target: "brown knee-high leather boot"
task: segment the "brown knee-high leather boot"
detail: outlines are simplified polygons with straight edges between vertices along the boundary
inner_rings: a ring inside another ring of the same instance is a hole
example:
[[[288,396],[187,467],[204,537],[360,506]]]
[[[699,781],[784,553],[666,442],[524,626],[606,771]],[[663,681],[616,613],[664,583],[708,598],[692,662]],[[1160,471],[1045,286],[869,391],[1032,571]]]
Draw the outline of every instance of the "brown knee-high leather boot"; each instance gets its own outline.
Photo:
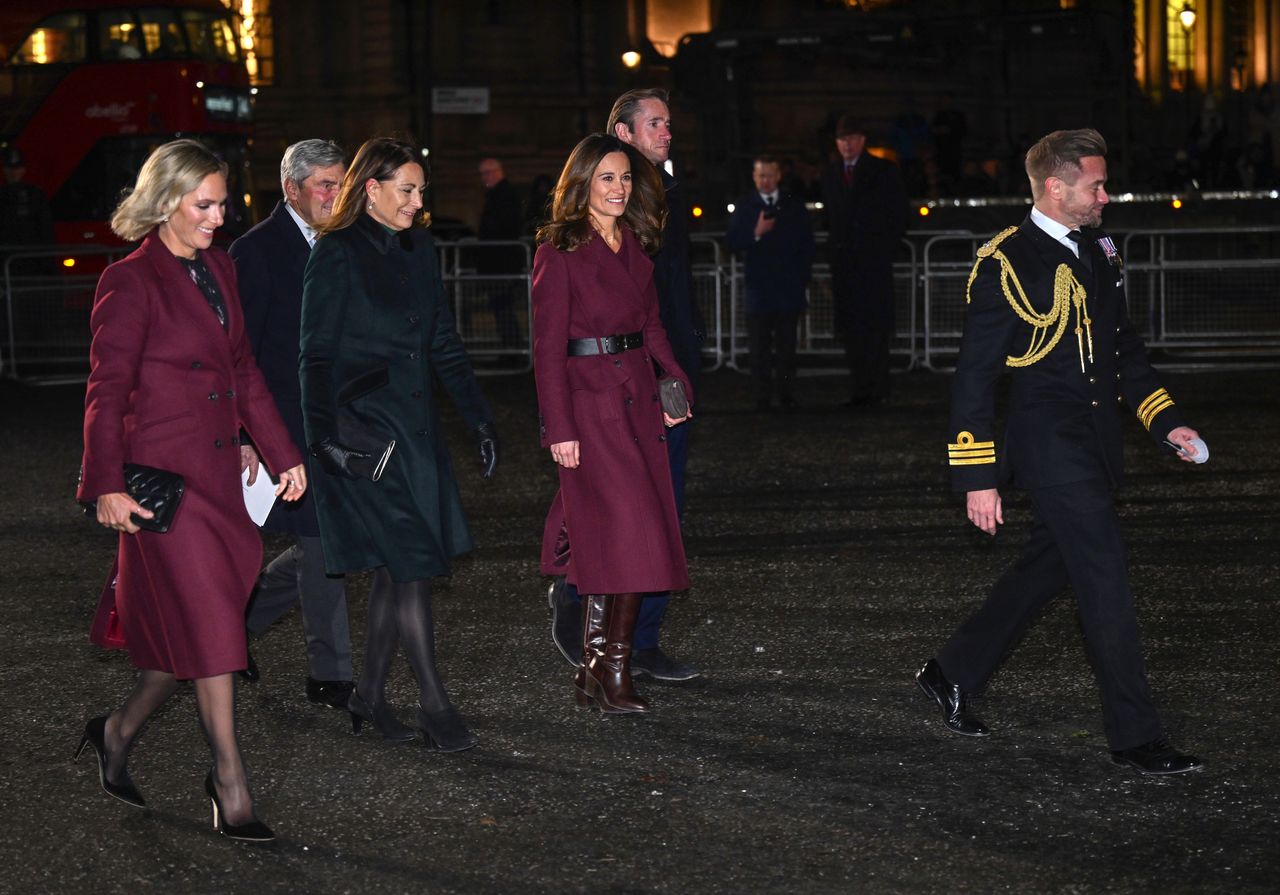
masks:
[[[633,636],[643,595],[636,593],[610,595],[604,598],[607,605],[604,653],[586,669],[596,686],[595,697],[603,713],[642,713],[648,711],[648,703],[635,692],[630,672],[630,660]]]
[[[583,612],[583,642],[582,659],[575,677],[575,697],[578,704],[585,707],[590,705],[596,694],[596,682],[589,672],[590,665],[597,663],[603,658],[606,638],[606,597],[602,595],[591,595],[581,597]]]

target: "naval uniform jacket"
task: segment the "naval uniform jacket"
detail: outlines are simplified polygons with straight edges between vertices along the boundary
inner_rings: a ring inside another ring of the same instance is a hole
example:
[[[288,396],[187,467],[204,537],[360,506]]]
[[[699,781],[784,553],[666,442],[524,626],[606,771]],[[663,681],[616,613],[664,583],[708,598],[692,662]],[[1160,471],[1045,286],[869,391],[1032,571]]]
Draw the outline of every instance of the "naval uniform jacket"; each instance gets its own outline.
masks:
[[[1147,359],[1145,347],[1129,321],[1125,299],[1123,265],[1109,238],[1099,230],[1086,230],[1080,259],[1027,218],[1019,228],[1006,231],[981,248],[972,276],[960,353],[952,388],[951,439],[948,448],[953,489],[960,491],[985,490],[1010,480],[1027,490],[1101,478],[1117,488],[1123,480],[1121,416],[1132,411],[1159,444],[1184,421]],[[1053,340],[1061,316],[1055,312],[1055,283],[1073,276],[1084,289],[1084,306],[1078,310],[1071,302],[1060,312],[1069,315],[1055,344],[1039,360],[1025,361]],[[996,431],[995,404],[997,382],[1007,374],[1010,380],[1007,424],[1003,435]],[[1019,282],[1031,308],[1024,306],[1015,284]],[[1048,325],[1037,329],[1023,315]]]
[[[544,574],[563,575],[584,594],[658,592],[688,588],[688,573],[676,509],[654,362],[682,381],[692,402],[690,384],[670,345],[660,317],[652,263],[631,231],[623,226],[621,250],[616,254],[598,237],[565,253],[544,242],[534,256],[532,290],[535,376],[541,420],[541,446],[578,440],[581,465],[575,469],[559,468],[559,488],[545,521],[541,567]],[[567,356],[568,341],[634,333],[643,333],[643,346],[612,355]]]
[[[493,418],[459,336],[441,280],[433,237],[421,228],[392,233],[364,213],[351,226],[319,237],[304,276],[300,365],[303,414],[308,445],[329,437],[339,442],[338,413],[350,414],[396,444],[380,481],[347,478],[317,469],[310,486],[314,488],[327,572],[334,574],[386,566],[394,581],[405,582],[449,574],[451,558],[471,549],[472,543],[437,410],[432,378],[437,378],[472,430]]]
[[[119,535],[116,586],[105,590],[94,629],[93,641],[109,647],[101,637],[114,600],[131,660],[139,668],[171,672],[181,679],[204,678],[244,668],[247,660],[243,614],[262,562],[260,533],[245,510],[240,477],[239,434],[242,426],[254,440],[267,467],[276,475],[303,462],[279,416],[246,339],[232,262],[221,249],[208,249],[200,253],[221,294],[228,318],[225,330],[184,267],[152,231],[135,252],[106,268],[100,279],[90,320],[92,338],[84,424],[83,476],[77,499],[89,500],[125,490],[122,464],[132,462],[180,473],[186,487],[170,530],[164,534],[145,531]]]
[[[246,332],[256,359],[295,445],[304,454],[307,446],[303,426],[298,366],[304,272],[311,252],[309,243],[281,200],[270,216],[233,242],[229,250],[236,267]],[[266,530],[288,532],[307,537],[320,536],[313,494],[310,488],[298,502],[277,501],[262,527]],[[308,482],[313,481],[318,467],[308,462]]]

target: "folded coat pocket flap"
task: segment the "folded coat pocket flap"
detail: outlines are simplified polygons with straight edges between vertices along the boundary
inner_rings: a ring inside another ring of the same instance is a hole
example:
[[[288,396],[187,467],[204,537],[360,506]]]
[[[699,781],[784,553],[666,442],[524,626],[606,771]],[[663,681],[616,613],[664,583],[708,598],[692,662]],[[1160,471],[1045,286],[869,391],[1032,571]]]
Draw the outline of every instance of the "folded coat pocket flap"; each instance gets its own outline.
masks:
[[[337,401],[340,406],[348,404],[377,390],[389,384],[389,372],[387,366],[382,366],[362,373],[347,381],[339,390],[337,396]]]

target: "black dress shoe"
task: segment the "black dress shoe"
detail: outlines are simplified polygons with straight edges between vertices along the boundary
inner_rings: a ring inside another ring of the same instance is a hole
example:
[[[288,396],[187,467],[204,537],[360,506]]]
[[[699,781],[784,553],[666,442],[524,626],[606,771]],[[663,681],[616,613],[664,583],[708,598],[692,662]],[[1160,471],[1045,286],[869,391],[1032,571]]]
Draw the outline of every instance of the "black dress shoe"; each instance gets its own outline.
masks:
[[[561,576],[555,578],[548,591],[548,601],[551,611],[551,634],[553,642],[562,655],[575,668],[581,663],[583,634],[582,605],[569,594],[566,578]]]
[[[305,690],[307,698],[311,703],[346,711],[348,707],[348,701],[355,685],[350,681],[335,680],[337,681],[319,680],[308,676]]]
[[[237,672],[240,677],[247,682],[256,683],[260,680],[260,676],[259,671],[252,653],[248,652],[246,667]]]
[[[417,734],[413,728],[401,723],[385,701],[374,704],[367,703],[353,687],[347,707],[352,723],[352,734],[359,735],[363,726],[367,722],[390,743],[406,743],[417,739]]]
[[[1112,760],[1118,764],[1126,764],[1134,768],[1143,775],[1172,775],[1201,770],[1204,765],[1198,758],[1182,754],[1172,747],[1166,739],[1161,738],[1132,748],[1112,751]]]
[[[630,662],[630,670],[633,678],[647,676],[660,680],[673,681],[685,681],[701,676],[701,670],[692,665],[676,661],[667,656],[659,647],[645,649],[636,649],[632,651]]]
[[[274,841],[276,835],[270,828],[255,817],[251,817],[246,823],[235,825],[228,823],[225,819],[221,804],[213,780],[212,768],[206,777],[205,790],[211,802],[213,826],[221,835],[233,840],[254,843],[264,843]]]
[[[942,710],[944,724],[952,731],[961,735],[977,737],[987,736],[990,732],[980,719],[970,713],[967,706],[968,696],[959,686],[952,683],[946,678],[936,660],[931,658],[916,675],[916,681],[921,690],[936,702]]]

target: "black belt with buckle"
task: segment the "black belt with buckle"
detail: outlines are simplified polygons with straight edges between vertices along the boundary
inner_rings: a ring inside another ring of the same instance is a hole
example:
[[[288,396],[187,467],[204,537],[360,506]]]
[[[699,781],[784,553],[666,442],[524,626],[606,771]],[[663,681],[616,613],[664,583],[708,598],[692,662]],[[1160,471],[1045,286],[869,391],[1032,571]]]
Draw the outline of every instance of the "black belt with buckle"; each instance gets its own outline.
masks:
[[[569,340],[567,344],[567,356],[594,356],[602,354],[609,355],[619,354],[625,351],[641,347],[643,343],[643,335],[641,331],[628,334],[608,336],[604,337]]]

